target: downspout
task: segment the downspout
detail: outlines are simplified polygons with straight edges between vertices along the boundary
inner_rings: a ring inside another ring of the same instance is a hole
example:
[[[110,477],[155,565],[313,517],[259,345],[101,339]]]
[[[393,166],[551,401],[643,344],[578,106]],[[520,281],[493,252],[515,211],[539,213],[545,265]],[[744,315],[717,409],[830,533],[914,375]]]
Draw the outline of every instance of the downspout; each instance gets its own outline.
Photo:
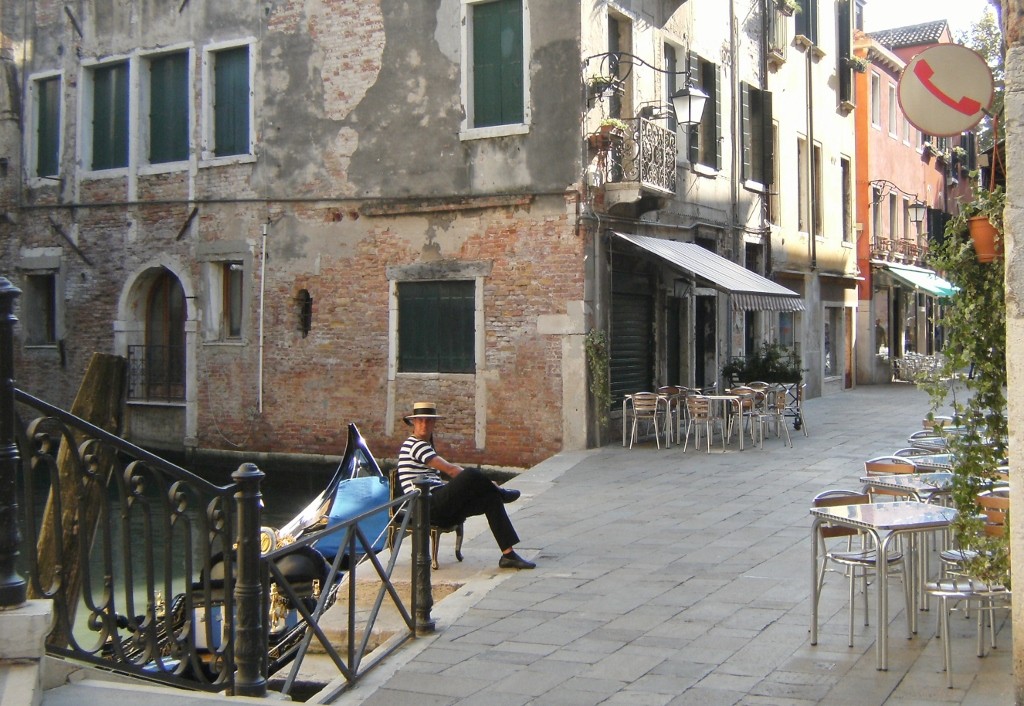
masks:
[[[258,353],[258,379],[257,402],[258,412],[262,415],[263,407],[264,351],[264,312],[266,257],[266,245],[269,223],[264,223],[262,227],[261,250],[261,281],[259,303],[259,330]]]
[[[815,203],[818,197],[816,190],[816,181],[814,169],[814,113],[813,106],[814,102],[813,81],[812,47],[807,47],[805,51],[806,71],[807,120],[808,136],[807,154],[808,196],[808,215],[810,254],[810,267],[812,272],[817,269],[816,256],[816,236],[817,228]]]
[[[762,120],[762,154],[766,151],[768,144],[772,146],[770,153],[772,159],[764,164],[765,176],[771,178],[771,182],[764,185],[766,189],[761,193],[760,228],[764,245],[764,276],[769,277],[772,271],[772,237],[768,217],[768,203],[772,189],[778,187],[774,182],[774,162],[776,158],[774,146],[772,142],[772,130],[773,126],[771,121]],[[769,19],[769,13],[774,11],[774,0],[765,0],[762,4],[762,27],[760,47],[760,82],[761,90],[768,94],[768,60],[770,24]],[[774,100],[772,103],[774,112]]]
[[[739,90],[739,77],[736,34],[735,0],[729,0],[730,79],[731,159],[730,198],[731,202],[730,215],[730,222],[732,233],[732,245],[735,261],[745,266],[739,215],[739,180],[742,175],[741,155],[738,143],[742,144],[742,122],[737,105],[737,97]],[[730,294],[726,318],[726,340],[725,361],[731,361],[733,356],[733,329],[735,313],[732,308],[732,302]]]

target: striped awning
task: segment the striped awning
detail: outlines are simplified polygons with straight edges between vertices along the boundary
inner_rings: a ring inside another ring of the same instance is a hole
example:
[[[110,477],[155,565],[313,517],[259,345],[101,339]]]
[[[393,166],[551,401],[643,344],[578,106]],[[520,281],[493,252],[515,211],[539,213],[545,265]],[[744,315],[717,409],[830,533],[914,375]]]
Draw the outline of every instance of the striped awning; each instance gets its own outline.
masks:
[[[731,309],[739,311],[751,310],[791,312],[804,310],[805,306],[799,294],[706,249],[696,244],[616,232],[612,231],[614,235],[657,256],[672,266],[709,282],[713,287],[730,295]]]

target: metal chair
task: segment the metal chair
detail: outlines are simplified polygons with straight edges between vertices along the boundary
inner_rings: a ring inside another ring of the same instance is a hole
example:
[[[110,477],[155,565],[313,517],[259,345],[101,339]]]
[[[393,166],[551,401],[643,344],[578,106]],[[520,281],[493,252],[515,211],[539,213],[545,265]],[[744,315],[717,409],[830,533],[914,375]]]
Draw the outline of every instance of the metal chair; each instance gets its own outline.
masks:
[[[716,422],[722,424],[721,420],[712,414],[712,402],[708,397],[701,395],[689,395],[685,401],[687,412],[687,424],[684,439],[683,452],[687,450],[691,429],[693,430],[695,447],[699,446],[701,437],[700,430],[702,424],[707,434],[707,452],[710,453],[710,446],[713,427]],[[725,433],[724,427],[721,433]]]
[[[793,444],[785,419],[786,403],[786,392],[782,387],[778,388],[769,388],[764,391],[765,399],[761,410],[757,415],[757,422],[759,431],[760,445],[763,449],[763,443],[765,431],[770,422],[774,426],[776,435],[779,439],[784,431],[786,442],[791,448]]]
[[[683,401],[686,395],[686,388],[668,385],[657,388],[656,392],[667,401],[670,428],[673,432],[676,443],[679,443],[680,431],[682,424],[684,405]]]
[[[660,450],[660,425],[665,423],[668,406],[655,392],[639,392],[631,395],[632,421],[629,446],[630,450],[638,437],[638,425],[642,421],[653,425],[653,430],[657,445]],[[671,439],[667,438],[667,443],[671,443]]]
[[[869,625],[869,615],[867,590],[869,574],[878,573],[880,563],[876,548],[865,543],[871,536],[850,527],[820,523],[815,541],[819,542],[819,552],[820,562],[817,568],[817,594],[820,600],[821,590],[830,562],[842,567],[842,572],[849,580],[848,646],[853,647],[856,583],[859,578],[862,588],[865,626]],[[903,552],[896,550],[889,550],[884,560],[884,579],[898,574],[903,582],[908,624],[908,638],[911,637],[911,616],[912,604],[906,564]],[[867,494],[850,490],[830,490],[818,494],[813,500],[813,507],[830,507],[846,505],[867,504],[871,500]],[[830,545],[829,541],[837,538],[846,539],[845,548]],[[854,544],[854,538],[862,540],[859,547]],[[878,619],[888,619],[885,615]]]
[[[949,575],[934,582],[927,583],[925,589],[928,594],[939,599],[940,607],[940,636],[943,642],[944,666],[947,677],[947,688],[953,688],[949,626],[949,615],[962,602],[966,612],[975,602],[977,611],[977,655],[982,658],[985,654],[984,643],[985,617],[987,613],[991,648],[996,647],[993,613],[996,609],[1009,609],[1012,597],[1010,588],[998,583],[990,583],[966,574],[960,573]],[[1005,534],[1010,501],[1007,487],[979,493],[976,500],[985,516],[984,533],[990,536],[1000,536]],[[962,561],[967,562],[976,552],[970,549],[954,550],[960,552]]]

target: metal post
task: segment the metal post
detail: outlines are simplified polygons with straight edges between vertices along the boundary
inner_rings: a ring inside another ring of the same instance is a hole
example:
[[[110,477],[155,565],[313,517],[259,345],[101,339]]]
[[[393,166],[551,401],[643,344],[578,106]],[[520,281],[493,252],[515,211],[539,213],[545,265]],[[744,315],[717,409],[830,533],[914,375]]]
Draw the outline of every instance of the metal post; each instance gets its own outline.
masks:
[[[19,463],[19,456],[15,433],[13,356],[14,352],[13,329],[17,319],[14,315],[14,301],[22,292],[5,278],[0,276],[0,608],[18,607],[26,602],[27,583],[17,572],[15,566],[21,539],[18,523],[18,510],[16,492],[16,480]]]
[[[237,559],[237,579],[234,589],[236,609],[234,654],[235,664],[234,695],[262,697],[267,693],[266,675],[262,673],[268,646],[263,624],[260,567],[260,552],[261,498],[260,483],[265,474],[254,464],[245,462],[231,475],[240,488],[235,496],[238,516]]]
[[[435,631],[435,623],[431,616],[432,604],[430,541],[430,521],[429,500],[431,483],[426,482],[414,482],[415,487],[421,492],[414,503],[412,545],[413,573],[412,582],[415,629],[417,634],[429,634]]]

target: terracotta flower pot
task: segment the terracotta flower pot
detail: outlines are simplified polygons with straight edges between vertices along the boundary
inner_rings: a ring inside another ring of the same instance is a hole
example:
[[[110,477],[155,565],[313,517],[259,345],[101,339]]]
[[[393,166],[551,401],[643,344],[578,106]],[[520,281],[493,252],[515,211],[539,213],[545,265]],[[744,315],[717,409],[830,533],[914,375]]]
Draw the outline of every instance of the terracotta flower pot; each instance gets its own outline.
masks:
[[[1003,250],[1001,236],[986,216],[975,216],[968,219],[968,227],[974,246],[978,262],[989,263],[1002,256]]]

